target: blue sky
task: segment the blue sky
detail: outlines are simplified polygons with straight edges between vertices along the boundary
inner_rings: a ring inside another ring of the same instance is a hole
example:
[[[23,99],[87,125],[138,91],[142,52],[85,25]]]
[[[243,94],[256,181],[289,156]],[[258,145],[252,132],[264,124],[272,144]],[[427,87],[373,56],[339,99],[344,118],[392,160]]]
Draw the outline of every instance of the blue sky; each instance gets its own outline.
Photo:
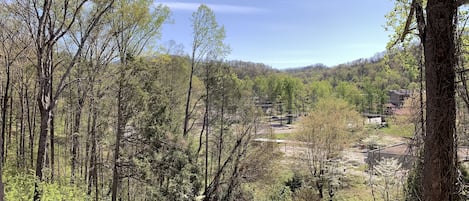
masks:
[[[168,0],[161,2],[171,8],[173,23],[164,25],[162,35],[162,42],[173,40],[183,45],[188,53],[191,45],[191,15],[201,3],[208,5],[216,14],[217,22],[225,27],[227,37],[225,41],[231,48],[231,54],[226,58],[230,60],[240,60],[264,63],[276,68],[300,67],[318,63],[322,63],[328,66],[332,66],[362,58],[367,58],[385,50],[389,33],[385,32],[383,26],[386,21],[384,15],[393,8],[393,1],[389,0],[257,0],[204,0],[200,1],[190,0]]]

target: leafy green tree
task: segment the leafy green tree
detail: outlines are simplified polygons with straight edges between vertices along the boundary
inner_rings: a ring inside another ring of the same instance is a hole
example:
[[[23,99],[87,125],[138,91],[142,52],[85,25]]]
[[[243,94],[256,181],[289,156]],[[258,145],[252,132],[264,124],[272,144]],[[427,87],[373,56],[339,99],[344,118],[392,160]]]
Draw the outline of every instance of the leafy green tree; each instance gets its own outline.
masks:
[[[285,92],[284,92],[286,100],[288,116],[287,124],[292,124],[293,118],[293,111],[295,104],[297,98],[302,86],[301,83],[299,79],[288,76],[289,77],[284,78],[284,82],[283,84]]]
[[[25,27],[21,26],[21,22],[13,16],[7,13],[12,11],[7,9],[9,4],[0,3],[0,5],[5,8],[0,10],[0,25],[1,29],[0,34],[0,65],[5,69],[4,73],[5,77],[3,77],[2,82],[3,90],[1,112],[1,119],[0,154],[0,200],[4,201],[4,184],[2,179],[4,162],[6,162],[6,154],[5,145],[6,137],[7,119],[9,100],[13,101],[13,94],[8,94],[12,92],[12,69],[18,65],[20,57],[25,57],[28,48],[31,48],[29,39],[26,35]],[[22,155],[24,165],[24,132],[21,133],[22,139],[22,144],[23,146],[20,152]],[[10,114],[13,114],[13,108],[9,107]],[[23,89],[22,82],[19,88]]]
[[[215,87],[211,94],[212,98],[211,113],[211,133],[208,143],[213,145],[208,147],[212,150],[208,162],[216,168],[212,168],[210,164],[209,184],[204,194],[204,200],[230,200],[240,196],[246,195],[241,186],[244,180],[243,175],[246,174],[245,170],[252,168],[249,159],[256,160],[255,158],[249,157],[250,153],[250,139],[256,132],[258,121],[258,112],[253,105],[253,99],[252,86],[249,81],[240,80],[226,65],[222,65],[218,77],[211,81],[219,84]],[[218,135],[214,134],[218,131]]]
[[[178,93],[183,94],[183,90],[177,91],[172,91],[180,83],[175,83],[167,82],[167,76],[176,76],[178,72],[174,72],[167,66],[162,66],[161,60],[154,61],[138,61],[136,64],[140,70],[133,75],[137,78],[134,83],[139,87],[133,89],[139,93],[133,95],[135,100],[140,99],[131,107],[139,108],[130,120],[129,125],[135,129],[135,132],[126,138],[131,139],[130,147],[137,146],[136,150],[126,148],[122,151],[126,153],[128,162],[133,165],[126,170],[132,173],[137,182],[136,186],[141,186],[141,189],[136,188],[135,191],[141,192],[141,198],[151,200],[192,200],[198,195],[201,185],[199,175],[199,168],[190,162],[192,155],[186,148],[187,144],[178,131],[180,131],[180,125],[178,121],[183,115],[183,107],[178,107],[174,108],[171,101],[183,102],[182,96],[177,97],[167,96],[171,93]],[[167,60],[166,55],[159,59]]]
[[[306,157],[305,164],[311,177],[316,190],[321,198],[325,197],[325,190],[335,190],[328,184],[333,181],[334,177],[337,172],[333,171],[328,167],[334,167],[334,162],[337,157],[346,144],[351,143],[353,139],[357,137],[355,131],[359,131],[362,126],[362,118],[354,109],[350,104],[343,100],[332,96],[319,99],[314,108],[309,115],[305,117],[302,123],[302,127],[297,136],[297,139],[307,143],[307,151],[304,157]]]
[[[353,105],[358,108],[362,102],[363,100],[362,91],[358,89],[358,88],[355,84],[347,82],[341,82],[335,87],[335,91],[339,98],[346,100],[349,104]]]
[[[313,103],[315,103],[321,99],[324,98],[331,96],[333,93],[333,88],[330,82],[328,81],[315,81],[310,84],[310,95]]]
[[[134,114],[134,109],[131,105],[132,103],[131,99],[135,92],[134,87],[136,83],[132,83],[131,77],[135,70],[129,63],[134,61],[148,46],[159,34],[163,23],[167,20],[169,13],[169,9],[161,5],[153,9],[149,9],[153,2],[145,0],[118,0],[113,15],[112,29],[116,31],[115,40],[117,46],[118,56],[120,63],[117,67],[118,72],[117,85],[117,123],[114,156],[112,194],[112,201],[119,199],[117,193],[120,179],[118,165],[120,152],[121,140],[126,126],[130,119]]]
[[[201,5],[196,12],[193,13],[192,18],[193,36],[191,62],[191,71],[189,79],[189,84],[186,104],[183,135],[186,137],[190,129],[189,125],[189,121],[193,112],[189,110],[192,91],[192,84],[193,76],[198,67],[202,67],[202,71],[201,75],[205,86],[204,103],[205,108],[204,112],[203,127],[199,137],[199,146],[198,153],[201,149],[202,143],[202,134],[205,133],[205,173],[204,177],[205,193],[207,193],[209,182],[209,139],[211,128],[212,116],[211,111],[213,106],[214,97],[213,99],[214,93],[218,90],[221,83],[219,77],[223,75],[223,71],[220,70],[221,66],[221,61],[229,51],[229,47],[224,43],[225,35],[224,27],[218,25],[215,14],[213,12],[207,5]]]
[[[35,186],[34,200],[40,200],[40,193],[38,187],[38,182],[43,180],[43,168],[45,163],[46,153],[46,143],[49,130],[51,131],[51,139],[53,139],[53,128],[50,123],[52,118],[52,112],[56,105],[58,98],[66,86],[66,82],[71,70],[78,61],[84,45],[92,31],[100,21],[104,14],[108,12],[114,1],[104,2],[99,2],[90,7],[88,18],[85,25],[85,33],[78,39],[80,43],[72,48],[71,60],[64,62],[63,67],[63,74],[58,76],[59,80],[55,91],[52,90],[54,71],[56,72],[55,62],[59,62],[57,56],[55,56],[55,51],[58,46],[59,41],[68,35],[71,29],[77,25],[77,16],[80,15],[87,1],[70,1],[58,2],[46,0],[40,3],[33,1],[15,1],[10,4],[12,11],[21,21],[19,24],[29,31],[31,41],[34,41],[35,53],[32,64],[36,67],[36,71],[39,90],[37,92],[37,99],[41,120],[35,173],[38,180]],[[51,143],[51,159],[53,159],[54,150]]]
[[[253,91],[259,99],[260,102],[264,102],[267,101],[268,97],[268,89],[269,91],[268,84],[268,80],[266,76],[257,76],[256,78],[255,76],[254,82]]]
[[[192,17],[193,39],[192,44],[190,76],[189,77],[189,83],[185,108],[185,113],[183,133],[185,137],[191,129],[189,122],[193,113],[191,101],[193,88],[193,78],[196,71],[201,64],[207,62],[205,67],[213,66],[213,62],[222,59],[229,51],[228,46],[223,42],[225,35],[224,27],[218,25],[215,15],[211,9],[207,6],[202,4],[197,11],[193,13]],[[206,73],[209,70],[206,67]]]

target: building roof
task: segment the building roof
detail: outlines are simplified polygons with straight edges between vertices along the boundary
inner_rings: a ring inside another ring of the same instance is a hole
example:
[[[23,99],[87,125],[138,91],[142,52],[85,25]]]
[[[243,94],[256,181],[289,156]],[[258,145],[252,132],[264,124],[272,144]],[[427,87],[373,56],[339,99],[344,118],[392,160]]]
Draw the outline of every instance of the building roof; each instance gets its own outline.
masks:
[[[391,90],[388,92],[393,93],[398,95],[409,96],[413,93],[411,92],[413,91],[404,89],[400,89],[398,90]]]

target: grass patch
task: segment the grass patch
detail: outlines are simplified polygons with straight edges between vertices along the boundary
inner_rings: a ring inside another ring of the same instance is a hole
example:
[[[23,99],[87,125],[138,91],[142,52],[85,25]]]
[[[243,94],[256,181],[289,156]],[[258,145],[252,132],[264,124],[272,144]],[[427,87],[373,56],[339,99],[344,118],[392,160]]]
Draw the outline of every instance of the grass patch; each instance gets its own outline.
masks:
[[[262,138],[274,139],[281,140],[295,140],[295,134],[291,133],[274,133],[272,134],[266,134],[262,135]]]
[[[275,160],[271,165],[270,170],[266,170],[271,172],[263,178],[257,181],[243,184],[244,191],[248,191],[253,195],[252,200],[264,201],[277,200],[275,198],[279,197],[285,187],[285,182],[292,177],[294,173],[290,168],[291,164],[287,164],[283,163],[279,160]]]
[[[414,125],[412,124],[407,124],[399,125],[391,124],[387,127],[381,128],[380,131],[381,131],[385,134],[398,137],[412,137],[414,133]]]
[[[292,140],[294,139],[294,135],[291,133],[276,133],[278,134],[273,134],[273,135],[276,139],[285,140]]]
[[[395,116],[392,118],[387,119],[388,121],[388,127],[381,128],[380,131],[388,135],[398,137],[412,137],[414,133],[415,128],[413,123],[410,123],[409,117],[407,116]]]
[[[365,178],[358,176],[350,176],[349,174],[349,178],[351,179],[349,187],[342,189],[341,189],[336,193],[338,194],[336,198],[336,200],[345,201],[373,201],[373,197],[372,196],[370,187],[366,184],[366,178]]]

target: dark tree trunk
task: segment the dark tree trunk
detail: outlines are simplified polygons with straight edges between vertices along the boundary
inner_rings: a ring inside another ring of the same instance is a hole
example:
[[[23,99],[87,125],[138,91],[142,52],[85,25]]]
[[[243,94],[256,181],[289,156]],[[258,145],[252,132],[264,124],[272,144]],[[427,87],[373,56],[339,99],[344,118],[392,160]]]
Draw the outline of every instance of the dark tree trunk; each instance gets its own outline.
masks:
[[[13,115],[13,89],[14,88],[10,87],[10,94],[11,94],[9,98],[10,98],[9,107],[10,108],[8,124],[8,140],[6,144],[5,142],[4,153],[5,154],[4,156],[3,161],[5,164],[8,156],[8,145],[10,145],[12,140],[11,135],[12,137],[12,133]]]
[[[221,171],[221,162],[223,146],[224,123],[224,116],[225,110],[224,110],[226,98],[225,95],[225,77],[223,77],[222,84],[222,92],[221,109],[220,114],[221,112],[220,123],[220,130],[218,148],[217,168],[217,172]],[[215,196],[217,199],[219,195],[220,197],[219,187],[220,181],[220,177],[217,177],[215,183]]]
[[[91,105],[90,103],[89,114],[88,112],[87,123],[87,135],[85,145],[85,155],[84,160],[85,158],[84,164],[84,168],[85,168],[84,172],[85,172],[84,178],[86,182],[89,182],[90,174],[89,176],[90,171],[89,169],[91,166],[91,161],[92,156],[90,155],[91,137],[91,131],[92,113]]]
[[[82,93],[79,85],[78,87],[78,91],[77,93],[79,97],[78,100],[75,110],[75,114],[73,127],[72,140],[72,156],[71,167],[72,183],[73,183],[76,177],[77,166],[79,158],[79,152],[78,154],[79,144],[79,139],[81,122],[81,118],[82,110],[84,103],[84,97],[82,97]]]
[[[41,98],[38,98],[38,103],[40,106],[40,118],[41,120],[40,125],[40,129],[38,147],[36,162],[36,178],[41,181],[42,181],[43,177],[42,171],[45,159],[46,145],[48,130],[49,116],[50,118],[48,106],[43,107]],[[35,182],[35,188],[34,199],[35,201],[40,200],[40,195],[38,187],[38,182]]]
[[[1,147],[0,150],[0,197],[0,201],[4,201],[4,188],[2,176],[4,161],[4,154],[5,136],[6,116],[8,101],[8,89],[10,82],[10,69],[8,64],[7,67],[7,76],[5,93],[3,98],[2,115],[2,122],[0,142]]]
[[[96,125],[97,111],[94,111],[93,113],[93,117],[92,140],[92,147],[91,147],[92,161],[91,175],[93,179],[93,184],[95,188],[95,201],[98,201],[99,199],[98,182],[98,178],[97,169],[98,171],[97,164],[97,152],[96,154],[97,148],[96,128]]]
[[[88,182],[88,195],[91,195],[92,189],[94,184],[95,190],[95,201],[99,201],[98,187],[97,166],[97,149],[96,128],[97,110],[95,107],[95,103],[94,98],[92,98],[89,105],[90,105],[90,110],[91,116],[90,114],[91,122],[90,129],[89,131],[91,147],[89,167]]]
[[[0,184],[0,201],[4,201],[4,196],[5,198],[4,191],[4,187],[3,180],[0,180],[1,181]],[[3,168],[0,166],[0,177],[1,179],[3,175],[2,173],[3,169],[2,171]]]
[[[26,88],[25,92],[26,100],[27,118],[28,124],[29,138],[29,142],[30,162],[30,167],[33,168],[34,164],[34,151],[33,153],[34,147],[34,140],[35,122],[36,108],[34,104],[31,107],[29,100],[30,100],[28,94],[28,88]],[[31,113],[31,108],[33,108],[33,110]],[[34,90],[36,87],[37,86],[34,86]]]
[[[20,122],[20,133],[19,148],[18,153],[19,157],[17,157],[17,160],[21,161],[18,164],[19,167],[25,167],[25,128],[24,115],[25,111],[24,108],[25,106],[24,101],[25,97],[24,92],[24,87],[23,83],[20,83],[19,97],[20,105],[19,124]]]
[[[55,162],[55,149],[54,144],[55,146],[54,139],[55,138],[54,131],[54,113],[52,107],[49,112],[50,118],[50,137],[50,160],[51,176],[51,180],[53,183],[54,179],[54,174],[55,168],[54,170]],[[49,99],[50,103],[54,102],[54,99],[52,94],[53,92],[53,76],[51,72],[50,81],[50,90]]]
[[[209,77],[209,66],[207,66],[206,69],[206,89],[205,99],[206,97],[205,104],[205,111],[206,119],[205,124],[206,122],[205,131],[206,129],[205,140],[205,176],[204,174],[205,180],[205,184],[204,188],[205,192],[207,192],[208,184],[208,175],[209,177],[208,170],[208,156],[209,150],[208,152],[209,146],[208,147],[209,141],[210,121],[209,116],[210,109],[210,105],[209,82],[210,84]]]
[[[112,192],[112,201],[116,201],[117,199],[117,193],[119,182],[119,171],[118,167],[119,159],[120,143],[123,132],[124,127],[123,108],[122,101],[123,97],[122,93],[124,77],[123,72],[121,72],[121,76],[119,81],[119,85],[117,101],[117,128],[115,145],[113,167],[113,171]]]
[[[40,127],[38,147],[37,155],[36,160],[36,179],[39,180],[35,182],[35,186],[34,199],[35,201],[40,200],[40,194],[38,186],[38,181],[43,181],[43,176],[42,171],[45,164],[45,157],[47,145],[47,137],[49,129],[50,114],[53,102],[50,102],[51,77],[50,73],[52,69],[52,52],[47,53],[43,52],[38,54],[42,56],[38,58],[37,67],[37,77],[39,85],[37,100],[38,105],[40,114]]]
[[[1,137],[1,151],[0,149],[1,155],[1,162],[0,166],[3,166],[3,164],[5,161],[5,153],[4,155],[5,149],[5,143],[6,121],[7,113],[9,94],[8,96],[10,85],[10,68],[11,67],[7,66],[6,71],[6,81],[4,94],[3,98],[2,115]]]
[[[322,181],[316,181],[316,185],[318,192],[319,196],[321,199],[324,198],[323,191],[323,185]],[[319,179],[321,179],[320,177]]]
[[[190,109],[190,101],[192,92],[193,78],[194,73],[195,69],[195,50],[193,50],[191,61],[191,69],[189,79],[189,84],[188,89],[186,102],[185,109],[184,123],[183,132],[183,136],[186,137],[189,131],[189,126],[190,112],[189,107]]]
[[[454,68],[456,64],[454,34],[455,26],[454,22],[457,10],[454,0],[429,0],[427,4],[427,25],[425,31],[424,46],[425,52],[426,100],[427,107],[426,120],[426,133],[424,151],[423,187],[423,200],[433,200],[437,201],[446,200],[456,200],[455,194],[456,174],[455,139],[455,77]]]

